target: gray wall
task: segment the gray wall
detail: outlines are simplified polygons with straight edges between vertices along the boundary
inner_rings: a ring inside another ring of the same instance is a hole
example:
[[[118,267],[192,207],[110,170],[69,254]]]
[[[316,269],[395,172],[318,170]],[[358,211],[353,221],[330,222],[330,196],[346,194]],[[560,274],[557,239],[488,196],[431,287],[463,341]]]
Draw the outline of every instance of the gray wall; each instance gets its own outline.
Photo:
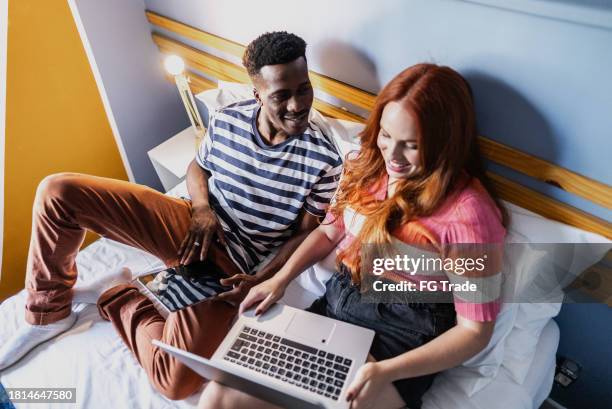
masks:
[[[146,152],[188,126],[189,122],[183,107],[176,87],[165,80],[159,52],[151,39],[149,25],[144,13],[145,7],[143,0],[70,0],[77,24],[81,23],[81,35],[104,102],[107,115],[128,169],[132,180],[161,190],[161,184],[149,160]]]

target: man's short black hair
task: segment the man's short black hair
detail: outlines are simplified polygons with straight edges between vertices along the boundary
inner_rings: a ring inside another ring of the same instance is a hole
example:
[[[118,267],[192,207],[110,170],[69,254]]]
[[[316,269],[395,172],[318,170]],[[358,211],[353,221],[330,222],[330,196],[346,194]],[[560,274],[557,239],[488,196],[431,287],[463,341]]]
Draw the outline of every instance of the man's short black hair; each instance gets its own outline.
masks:
[[[289,63],[300,57],[305,58],[306,42],[298,36],[284,31],[278,31],[276,32],[268,32],[258,37],[248,45],[242,59],[243,63],[251,77],[256,76],[263,66]]]

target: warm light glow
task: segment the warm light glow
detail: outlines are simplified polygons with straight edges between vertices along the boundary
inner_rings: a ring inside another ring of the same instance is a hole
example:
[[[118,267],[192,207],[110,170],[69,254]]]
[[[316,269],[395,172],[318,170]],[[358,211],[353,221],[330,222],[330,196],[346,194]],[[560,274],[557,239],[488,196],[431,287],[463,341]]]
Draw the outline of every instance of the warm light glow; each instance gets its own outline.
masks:
[[[185,65],[183,59],[178,56],[174,55],[169,55],[171,56],[166,57],[164,61],[164,66],[167,72],[174,76],[181,74],[185,70]]]

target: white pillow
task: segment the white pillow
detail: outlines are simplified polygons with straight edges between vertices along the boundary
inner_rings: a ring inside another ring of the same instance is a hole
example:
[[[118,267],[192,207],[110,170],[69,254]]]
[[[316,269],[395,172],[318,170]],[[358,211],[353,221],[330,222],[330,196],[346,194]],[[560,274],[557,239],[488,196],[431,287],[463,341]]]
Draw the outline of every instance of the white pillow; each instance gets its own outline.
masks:
[[[612,247],[612,242],[601,236],[575,228],[571,226],[544,218],[534,213],[510,203],[505,203],[511,215],[511,222],[508,233],[513,238],[512,242],[535,243],[547,243],[545,252],[538,250],[538,245],[530,249],[526,246],[522,247],[519,261],[529,260],[516,269],[517,287],[521,288],[538,287],[554,290],[559,278],[555,276],[555,264],[567,268],[570,278],[578,275],[588,267],[600,260]],[[512,379],[520,384],[524,382],[534,357],[539,337],[548,321],[559,313],[563,296],[560,285],[555,293],[551,293],[549,297],[552,302],[536,303],[523,302],[514,304],[518,307],[514,327],[506,339],[503,366],[509,373]]]
[[[195,97],[206,105],[208,112],[208,119],[218,109],[229,105],[236,102],[250,99],[254,99],[253,88],[251,85],[245,84],[222,81],[218,81],[218,88],[204,91],[195,95]]]
[[[505,340],[513,329],[518,309],[516,304],[507,303],[502,305],[500,312],[497,316],[493,333],[489,344],[481,351],[460,366],[448,370],[444,373],[450,381],[456,384],[470,397],[485,387],[496,377],[504,359],[505,349]]]
[[[324,116],[316,110],[312,108],[310,116],[310,121],[319,127],[324,134],[331,135],[334,143],[344,160],[349,152],[359,150],[360,148],[360,142],[357,135],[363,130],[365,126],[364,124],[351,121],[332,118]]]

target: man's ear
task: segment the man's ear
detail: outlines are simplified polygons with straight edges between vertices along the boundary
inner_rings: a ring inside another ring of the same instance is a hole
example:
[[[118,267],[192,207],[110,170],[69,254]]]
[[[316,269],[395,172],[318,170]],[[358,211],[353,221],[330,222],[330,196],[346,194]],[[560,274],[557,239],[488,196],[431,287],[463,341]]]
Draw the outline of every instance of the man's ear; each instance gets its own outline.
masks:
[[[254,87],[253,88],[253,93],[254,97],[259,104],[261,105],[262,103],[258,90]]]

